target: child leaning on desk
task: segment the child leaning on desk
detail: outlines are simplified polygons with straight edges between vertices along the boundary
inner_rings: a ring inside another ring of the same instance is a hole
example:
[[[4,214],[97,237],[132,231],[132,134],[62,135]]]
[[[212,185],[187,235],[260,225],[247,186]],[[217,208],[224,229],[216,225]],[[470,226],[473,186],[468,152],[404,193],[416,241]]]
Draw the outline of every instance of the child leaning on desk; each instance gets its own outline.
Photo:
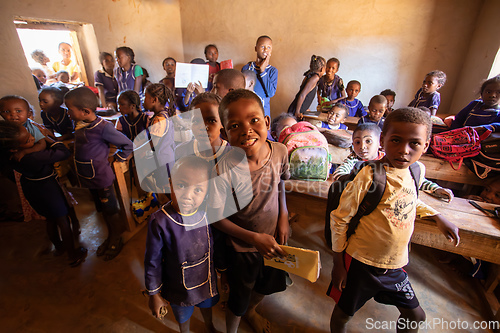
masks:
[[[396,306],[400,312],[400,319],[414,324],[425,320],[425,314],[419,303],[403,268],[408,262],[408,246],[413,230],[416,215],[434,220],[440,230],[450,242],[459,243],[458,228],[433,209],[420,201],[417,196],[418,190],[409,170],[410,165],[418,161],[423,152],[428,148],[431,134],[431,121],[428,115],[415,108],[397,109],[387,117],[381,136],[381,141],[386,154],[382,159],[387,176],[386,189],[378,206],[371,214],[362,217],[353,235],[348,240],[346,234],[350,220],[356,213],[363,198],[369,189],[373,179],[371,167],[362,168],[354,179],[343,191],[338,208],[331,213],[332,246],[334,253],[334,265],[332,273],[332,296],[336,301],[331,320],[331,332],[347,332],[346,325],[355,313],[370,299],[374,298],[377,302]],[[422,171],[420,184],[424,175]],[[419,163],[420,169],[424,167]]]

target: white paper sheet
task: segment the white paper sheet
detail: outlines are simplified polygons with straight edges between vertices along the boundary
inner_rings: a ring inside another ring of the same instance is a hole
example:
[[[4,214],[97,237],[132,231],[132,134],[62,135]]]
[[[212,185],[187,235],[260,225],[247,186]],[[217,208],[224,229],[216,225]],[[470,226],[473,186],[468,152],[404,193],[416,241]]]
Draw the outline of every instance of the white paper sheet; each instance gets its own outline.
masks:
[[[186,88],[190,82],[196,82],[200,81],[203,88],[207,88],[208,84],[209,70],[209,64],[199,64],[181,63],[177,62],[176,66],[175,83],[175,88]]]

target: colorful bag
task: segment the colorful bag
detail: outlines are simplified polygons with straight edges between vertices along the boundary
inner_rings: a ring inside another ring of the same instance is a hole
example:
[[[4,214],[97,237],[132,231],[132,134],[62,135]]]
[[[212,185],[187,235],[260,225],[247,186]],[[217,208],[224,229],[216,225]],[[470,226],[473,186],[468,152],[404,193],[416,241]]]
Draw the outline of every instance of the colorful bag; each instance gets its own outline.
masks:
[[[316,127],[309,123],[304,121],[283,129],[280,134],[278,141],[286,145],[288,151],[290,167],[291,177],[295,179],[308,180],[323,181],[327,180],[330,167],[330,156],[328,148],[328,143],[324,135],[320,133]]]
[[[479,154],[481,147],[480,142],[485,139],[491,134],[490,130],[485,131],[480,137],[474,128],[470,127],[461,128],[452,130],[433,135],[431,142],[431,149],[435,156],[446,160],[451,163],[452,168],[456,170],[460,169],[464,158],[474,157]],[[453,163],[458,162],[458,166],[456,169]]]

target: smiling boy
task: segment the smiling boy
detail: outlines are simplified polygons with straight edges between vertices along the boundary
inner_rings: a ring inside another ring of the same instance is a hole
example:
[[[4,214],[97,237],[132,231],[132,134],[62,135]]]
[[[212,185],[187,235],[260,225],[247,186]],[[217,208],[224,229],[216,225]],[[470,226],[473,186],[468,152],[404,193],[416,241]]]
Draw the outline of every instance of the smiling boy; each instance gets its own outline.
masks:
[[[408,263],[408,246],[413,230],[415,217],[429,218],[435,221],[439,229],[450,242],[459,243],[458,228],[437,212],[420,201],[417,194],[419,184],[423,181],[424,167],[419,163],[421,171],[419,182],[415,181],[410,172],[409,167],[418,160],[429,145],[431,130],[431,121],[429,116],[420,110],[413,108],[397,109],[387,117],[381,136],[381,143],[386,153],[379,166],[385,168],[386,180],[385,191],[376,209],[371,213],[362,217],[353,235],[347,239],[346,234],[350,220],[357,212],[359,205],[369,189],[373,178],[372,167],[362,168],[354,179],[343,191],[338,208],[331,213],[332,246],[334,253],[334,268],[332,272],[332,287],[329,291],[330,296],[335,299],[336,303],[331,320],[331,332],[347,332],[346,324],[359,309],[373,297],[377,302],[396,306],[400,312],[400,319],[405,322],[412,322],[411,327],[417,327],[416,331],[407,327],[397,332],[418,332],[418,323],[425,320],[425,314],[417,299],[403,267]]]
[[[212,201],[210,205],[219,221],[215,226],[227,234],[230,245],[227,252],[228,264],[227,274],[230,292],[226,314],[226,326],[228,332],[236,332],[243,314],[257,332],[268,331],[270,323],[256,313],[255,309],[264,296],[286,289],[285,272],[264,265],[263,259],[287,255],[278,244],[286,244],[289,234],[289,227],[283,180],[290,178],[286,146],[266,140],[269,127],[269,117],[265,116],[261,101],[255,93],[244,89],[239,89],[228,93],[219,105],[219,114],[224,128],[221,132],[233,149],[222,157],[216,166],[218,174],[212,187],[210,197]],[[227,207],[232,200],[240,208],[222,218],[222,212],[227,213]],[[243,194],[247,194],[247,202],[242,201]]]

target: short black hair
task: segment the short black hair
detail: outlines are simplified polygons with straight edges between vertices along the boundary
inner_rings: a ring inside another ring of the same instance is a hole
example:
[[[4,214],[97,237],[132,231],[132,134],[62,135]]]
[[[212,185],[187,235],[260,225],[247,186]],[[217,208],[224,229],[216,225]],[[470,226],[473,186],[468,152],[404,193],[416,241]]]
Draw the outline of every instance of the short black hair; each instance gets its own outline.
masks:
[[[355,84],[359,85],[359,86],[361,90],[361,83],[357,80],[352,80],[350,81],[349,81],[346,87],[348,87],[350,85]]]
[[[39,92],[39,96],[42,93],[46,93],[50,94],[55,101],[59,106],[63,104],[64,100],[64,94],[62,90],[57,87],[53,86],[48,86],[50,87],[45,87]]]
[[[129,56],[131,59],[131,63],[134,64],[135,64],[135,54],[133,50],[129,47],[125,46],[120,47],[116,48],[115,53],[116,55],[118,52],[122,52]]]
[[[383,90],[380,94],[380,95],[385,96],[394,96],[395,99],[396,95],[396,92],[392,91],[394,90],[388,89]]]
[[[258,44],[259,40],[264,39],[269,39],[272,43],[272,39],[268,36],[266,35],[262,35],[258,37],[256,41],[256,44]]]
[[[446,74],[442,71],[438,70],[434,70],[430,72],[425,76],[437,77],[436,78],[439,84],[444,85],[447,79],[447,78]]]
[[[121,98],[125,99],[129,104],[136,105],[136,110],[141,113],[141,102],[139,94],[134,90],[128,89],[120,92],[117,98],[117,101]]]
[[[85,109],[83,108],[89,109],[93,112],[95,112],[98,106],[98,99],[96,95],[93,91],[86,87],[79,87],[69,91],[64,97],[65,101],[70,101],[76,107],[80,109]]]
[[[190,110],[194,109],[194,106],[204,103],[210,103],[214,105],[220,105],[222,99],[220,96],[213,93],[207,92],[205,92],[198,95],[194,98],[190,104],[189,108]]]
[[[243,74],[239,71],[234,69],[223,69],[216,73],[217,83],[222,84],[225,88],[230,89],[241,89],[245,88],[245,78]]]
[[[482,94],[487,85],[492,84],[500,83],[500,75],[498,75],[485,81],[483,83],[481,86],[480,90],[480,94]]]
[[[385,96],[381,95],[376,95],[372,97],[369,102],[369,105],[373,103],[378,103],[383,104],[381,103],[386,104],[387,102],[387,100]]]
[[[368,131],[374,133],[376,137],[379,137],[382,131],[378,125],[374,123],[362,123],[358,125],[357,126],[353,132],[353,137],[357,132]]]
[[[417,108],[409,107],[404,107],[406,108],[401,108],[394,111],[389,114],[386,119],[381,133],[386,134],[391,126],[393,126],[393,123],[400,122],[418,124],[425,125],[426,127],[427,140],[429,140],[431,136],[432,128],[432,124],[430,115],[423,111]]]
[[[13,122],[2,120],[0,122],[0,157],[4,157],[10,155],[10,150],[18,148],[20,144],[18,138],[20,134],[21,127],[23,125]]]
[[[113,57],[110,53],[106,52],[101,52],[99,55],[99,63],[102,64],[106,57],[109,56],[113,58]]]
[[[288,118],[292,119],[297,120],[295,116],[293,114],[286,112],[280,114],[272,120],[271,125],[271,132],[276,132],[278,125],[281,121],[286,119]],[[278,132],[277,134],[279,134]]]
[[[26,106],[27,111],[33,113],[34,115],[34,110],[30,103],[24,97],[17,95],[7,95],[1,98],[0,99],[0,111],[2,111],[4,107],[5,103],[5,102],[13,100],[20,100],[24,102]]]
[[[245,89],[237,89],[231,91],[225,95],[221,102],[219,106],[219,116],[224,127],[227,116],[228,110],[228,106],[233,103],[241,99],[247,99],[255,101],[259,106],[261,110],[263,115],[265,116],[265,112],[260,97],[252,91]]]
[[[204,53],[206,56],[208,49],[212,47],[216,49],[218,53],[218,49],[216,45],[214,44],[210,44],[206,46],[205,45]]]
[[[210,180],[211,172],[213,165],[206,160],[200,157],[193,155],[186,155],[177,159],[171,171],[172,178],[179,169],[183,169],[187,167],[191,167],[196,169],[198,171],[205,170],[207,176],[207,180]]]
[[[168,57],[164,59],[162,63],[162,67],[164,67],[166,61],[169,60],[173,60],[173,61],[176,65],[176,60],[172,57]]]

